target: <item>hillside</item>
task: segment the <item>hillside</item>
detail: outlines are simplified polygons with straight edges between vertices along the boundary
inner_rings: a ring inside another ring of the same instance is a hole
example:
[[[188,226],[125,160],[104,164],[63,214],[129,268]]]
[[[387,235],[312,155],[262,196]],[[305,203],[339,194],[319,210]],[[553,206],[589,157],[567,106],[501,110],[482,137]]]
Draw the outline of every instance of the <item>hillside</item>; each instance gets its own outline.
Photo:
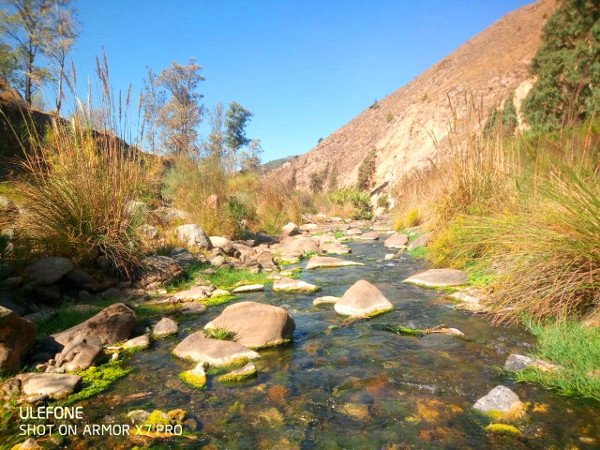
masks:
[[[294,180],[299,188],[308,189],[311,173],[327,170],[329,178],[336,177],[338,187],[356,184],[359,166],[372,148],[376,150],[376,166],[374,191],[385,190],[412,169],[426,164],[428,160],[436,158],[448,148],[448,125],[452,120],[451,102],[459,119],[465,117],[468,109],[465,97],[474,98],[481,111],[487,112],[514,91],[517,110],[532,84],[529,73],[530,64],[541,42],[541,33],[546,20],[560,4],[555,0],[541,0],[506,15],[409,83],[361,113],[346,125],[337,130],[308,152],[272,171],[270,175],[279,180]]]

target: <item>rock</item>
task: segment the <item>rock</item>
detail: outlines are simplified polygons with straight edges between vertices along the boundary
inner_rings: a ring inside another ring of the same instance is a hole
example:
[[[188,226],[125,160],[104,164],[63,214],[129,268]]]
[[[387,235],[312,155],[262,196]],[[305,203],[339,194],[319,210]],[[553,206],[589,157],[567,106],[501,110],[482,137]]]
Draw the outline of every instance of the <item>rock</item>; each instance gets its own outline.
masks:
[[[442,334],[460,337],[463,338],[465,337],[463,332],[455,328],[449,328],[443,327],[439,326],[441,327],[435,327],[428,330],[426,331],[430,334]]]
[[[234,252],[235,248],[230,240],[224,237],[216,236],[210,236],[210,240],[213,247],[220,248],[224,251],[225,254],[232,256]]]
[[[144,423],[150,415],[150,412],[143,410],[134,410],[127,413],[126,417],[131,420],[132,423],[140,425]]]
[[[538,359],[528,357],[528,356],[516,354],[511,354],[507,359],[504,365],[504,369],[512,371],[521,371],[528,368],[532,368],[537,369],[541,371],[550,372],[558,370],[559,366],[550,362]]]
[[[0,372],[13,372],[19,370],[23,359],[35,341],[36,339],[36,328],[33,323],[21,317],[9,309],[0,306]]]
[[[153,283],[163,283],[171,281],[175,278],[183,273],[182,267],[172,258],[166,256],[155,255],[144,258],[142,261],[142,265],[143,269],[139,272],[137,277],[139,285],[146,288]]]
[[[450,294],[449,297],[460,302],[455,306],[457,309],[464,310],[476,313],[477,312],[484,312],[488,311],[488,308],[481,304],[481,300],[478,296],[484,295],[483,293],[478,291],[472,290],[467,290]]]
[[[123,349],[134,349],[141,350],[149,348],[150,344],[150,335],[142,335],[137,337],[130,339],[123,344]]]
[[[320,268],[332,268],[348,266],[354,266],[365,265],[359,262],[353,261],[349,261],[337,258],[332,257],[320,256],[315,256],[310,259],[307,264],[306,269],[310,270]]]
[[[119,303],[107,307],[91,318],[82,323],[57,334],[51,336],[56,342],[64,347],[71,343],[84,341],[91,342],[98,342],[104,346],[124,341],[128,339],[137,322],[135,312],[123,304]]]
[[[301,225],[299,228],[300,231],[309,232],[318,230],[319,227],[320,226],[314,223],[308,223]]]
[[[384,259],[386,261],[392,260],[396,258],[396,254],[385,254]]]
[[[273,292],[296,293],[312,293],[320,290],[320,287],[313,285],[301,280],[297,280],[286,278],[281,278],[274,281],[273,288]]]
[[[210,296],[211,298],[213,297],[228,296],[232,294],[227,290],[223,289],[222,289],[214,289],[216,290],[212,291]]]
[[[243,367],[239,369],[232,371],[222,375],[217,378],[218,381],[227,383],[232,382],[239,382],[244,381],[250,378],[257,376],[258,372],[256,366],[252,363],[248,363]]]
[[[54,364],[49,364],[46,372],[53,372],[57,371],[64,372],[68,372],[84,370],[98,362],[104,355],[102,347],[97,341],[88,342],[84,340],[80,342],[75,342],[65,346],[63,350],[55,356],[55,360]]]
[[[356,236],[361,235],[364,233],[358,228],[351,228],[347,230],[345,234],[348,236]]]
[[[189,266],[199,261],[186,249],[182,248],[175,248],[169,253],[169,257],[173,259],[180,267],[184,268]]]
[[[167,317],[163,317],[159,322],[154,325],[152,333],[154,337],[158,337],[159,338],[164,337],[178,333],[178,327],[177,323],[172,319]]]
[[[49,308],[44,308],[34,313],[28,314],[22,318],[31,322],[35,323],[43,321],[48,320],[56,315],[56,310]]]
[[[101,298],[106,300],[123,301],[128,301],[132,299],[133,295],[127,291],[123,290],[113,287],[111,287],[105,291],[100,294]]]
[[[300,257],[308,253],[320,253],[320,240],[306,236],[296,236],[285,239],[279,246],[281,249],[281,254],[287,256]]]
[[[290,222],[288,223],[282,227],[280,236],[281,235],[283,237],[287,237],[296,235],[300,234],[300,230],[296,224],[292,222]]]
[[[408,250],[413,250],[419,247],[423,247],[427,246],[431,236],[431,233],[425,233],[416,238],[415,240],[408,245]]]
[[[336,240],[334,241],[324,241],[322,240],[320,244],[320,249],[324,252],[330,254],[351,254],[351,249],[347,246],[343,244]]]
[[[143,224],[140,228],[141,232],[145,238],[150,239],[155,239],[158,237],[159,231],[157,227],[147,224]]]
[[[377,287],[365,280],[359,280],[345,292],[339,301],[335,303],[334,308],[337,313],[354,317],[369,317],[389,311],[395,307],[388,301]]]
[[[67,273],[64,278],[70,285],[78,289],[88,289],[95,285],[95,279],[85,271],[75,268]]]
[[[387,248],[402,249],[408,244],[409,240],[408,236],[406,234],[398,233],[394,233],[389,237],[385,240],[384,245]]]
[[[196,365],[194,369],[183,372],[179,374],[179,378],[184,382],[196,388],[203,388],[206,384],[206,371],[205,373],[206,362],[203,361]]]
[[[61,257],[45,257],[34,262],[25,268],[25,272],[29,279],[41,285],[49,285],[54,284],[74,268],[73,264],[69,259]]]
[[[182,221],[186,221],[188,216],[186,212],[174,208],[166,207],[161,207],[153,211],[154,215],[162,222],[165,224],[171,224],[177,222],[181,223]]]
[[[600,327],[600,313],[596,313],[589,316],[582,321],[582,326],[586,328],[596,328]]]
[[[8,395],[7,388],[13,390],[9,393],[17,393],[21,398],[34,398],[39,399],[44,398],[61,399],[66,397],[73,392],[81,384],[81,377],[77,375],[46,373],[22,373],[8,380],[3,386],[3,389]],[[16,392],[13,387],[16,386]]]
[[[232,290],[234,294],[241,293],[256,292],[265,290],[264,289],[264,285],[262,284],[254,284],[250,285],[246,285],[240,286]]]
[[[212,366],[217,367],[226,366],[239,361],[256,359],[261,355],[236,342],[206,338],[203,331],[199,331],[188,336],[174,348],[173,354],[180,358],[197,362],[204,362]]]
[[[226,260],[223,256],[219,255],[215,256],[209,260],[211,265],[215,267],[221,267],[226,264]]]
[[[205,313],[207,309],[205,305],[195,302],[188,302],[182,304],[180,308],[178,309],[178,313],[185,315],[200,315]]]
[[[44,450],[45,447],[44,447],[38,443],[35,439],[31,438],[30,438],[25,441],[12,447],[11,450]]]
[[[212,244],[209,238],[200,226],[196,224],[186,224],[180,226],[175,229],[177,239],[184,245],[191,248],[208,249],[212,249]]]
[[[226,307],[218,317],[206,325],[204,329],[224,329],[235,333],[234,341],[252,349],[274,346],[289,342],[292,338],[295,327],[295,323],[286,310],[278,307],[254,302],[244,301]]]
[[[212,289],[206,286],[196,286],[184,291],[181,291],[173,295],[172,299],[176,301],[186,302],[205,299],[209,297]]]
[[[327,304],[333,304],[337,303],[340,299],[340,297],[330,296],[321,296],[323,297],[319,297],[314,300],[313,301],[313,305],[318,306],[316,305]]]
[[[402,282],[423,287],[444,287],[459,286],[468,284],[468,279],[466,274],[461,270],[445,268],[446,269],[430,269],[424,272],[411,276]]]
[[[370,417],[368,406],[364,404],[347,403],[341,406],[340,410],[345,414],[359,420],[364,421],[369,419]]]
[[[374,231],[370,232],[364,233],[361,235],[359,235],[359,239],[362,240],[379,240],[380,237],[378,233]]]
[[[494,388],[486,395],[477,400],[473,407],[474,409],[484,413],[488,413],[496,411],[503,413],[513,412],[520,409],[524,406],[517,395],[510,389],[502,385],[499,385]]]

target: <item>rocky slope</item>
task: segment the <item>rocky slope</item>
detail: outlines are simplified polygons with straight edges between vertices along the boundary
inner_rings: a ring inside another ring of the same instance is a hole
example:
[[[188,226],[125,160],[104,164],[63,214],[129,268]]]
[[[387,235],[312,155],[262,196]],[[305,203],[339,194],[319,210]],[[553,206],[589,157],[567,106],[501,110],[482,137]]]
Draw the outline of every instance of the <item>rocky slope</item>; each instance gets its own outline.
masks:
[[[448,126],[454,121],[453,108],[459,121],[463,121],[469,114],[486,116],[492,107],[498,105],[513,92],[517,110],[532,84],[529,74],[529,66],[541,42],[541,33],[546,20],[560,4],[555,0],[539,0],[505,16],[476,36],[411,82],[370,107],[321,142],[309,152],[273,170],[269,175],[278,180],[294,180],[298,187],[308,189],[311,173],[328,170],[328,178],[336,177],[338,186],[350,186],[356,183],[359,167],[370,149],[376,149],[376,167],[374,193],[387,190],[406,173],[435,159],[449,149]],[[469,127],[479,126],[473,121],[469,121]]]

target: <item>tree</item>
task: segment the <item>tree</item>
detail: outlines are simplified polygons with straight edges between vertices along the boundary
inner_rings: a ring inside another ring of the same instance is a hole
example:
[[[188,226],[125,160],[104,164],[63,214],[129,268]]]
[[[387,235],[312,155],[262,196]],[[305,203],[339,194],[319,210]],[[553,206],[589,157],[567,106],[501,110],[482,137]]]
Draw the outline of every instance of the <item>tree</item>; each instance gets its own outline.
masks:
[[[8,6],[0,11],[0,32],[12,45],[13,50],[18,62],[18,68],[21,73],[24,95],[26,103],[31,106],[34,93],[43,83],[53,79],[57,80],[59,84],[57,103],[58,108],[63,97],[64,68],[67,54],[71,47],[76,36],[73,24],[73,9],[69,7],[70,0],[5,0],[1,2]],[[51,68],[40,64],[40,58],[51,61]]]
[[[223,128],[224,124],[224,107],[222,103],[218,103],[214,106],[213,110],[208,113],[211,130],[208,136],[205,146],[205,152],[207,157],[212,159],[222,166],[225,153],[224,144],[224,132]]]
[[[190,155],[198,152],[198,135],[197,128],[202,121],[204,113],[204,107],[201,101],[204,96],[197,91],[199,83],[205,79],[200,73],[201,67],[196,63],[194,58],[190,58],[185,66],[174,61],[171,66],[165,69],[156,77],[149,68],[142,101],[145,120],[149,129],[147,136],[151,143],[152,148],[155,144],[155,137],[159,140],[163,151],[170,154],[177,155],[185,154]]]
[[[258,139],[252,139],[247,146],[246,151],[242,152],[241,169],[244,172],[258,172],[260,167],[261,160],[260,159],[260,155],[263,151],[260,140]]]
[[[558,128],[566,124],[573,123],[583,120],[600,109],[600,8],[597,0],[566,0],[563,5],[548,21],[544,28],[542,44],[535,56],[531,71],[537,77],[537,81],[526,97],[524,104],[524,112],[529,123],[534,129],[545,130]]]
[[[19,87],[18,82],[17,70],[18,68],[18,60],[14,52],[9,45],[8,45],[0,41],[0,77],[8,83],[12,87],[16,89]]]
[[[143,111],[143,118],[142,135],[147,141],[150,151],[154,153],[156,150],[156,144],[158,131],[157,128],[158,98],[156,76],[151,68],[147,66],[147,79],[144,79],[143,84],[143,91],[140,99]]]
[[[235,101],[230,103],[226,113],[225,126],[225,137],[224,141],[228,149],[228,166],[232,172],[237,169],[238,161],[238,154],[241,148],[249,144],[250,140],[246,136],[246,126],[253,114]]]

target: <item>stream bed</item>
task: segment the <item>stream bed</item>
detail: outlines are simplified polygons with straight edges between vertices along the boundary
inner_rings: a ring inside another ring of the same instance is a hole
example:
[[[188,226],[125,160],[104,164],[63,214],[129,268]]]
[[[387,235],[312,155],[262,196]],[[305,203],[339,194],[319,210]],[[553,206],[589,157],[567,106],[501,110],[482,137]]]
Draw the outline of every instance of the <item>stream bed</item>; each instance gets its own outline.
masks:
[[[154,342],[150,350],[135,354],[127,364],[134,371],[99,396],[82,402],[86,420],[95,423],[127,423],[126,414],[132,409],[161,410],[184,409],[196,425],[197,440],[180,437],[156,441],[157,448],[216,448],[239,449],[264,448],[295,449],[505,448],[594,448],[600,444],[600,409],[597,403],[567,398],[533,385],[513,383],[500,369],[509,353],[526,353],[532,350],[533,338],[520,327],[492,327],[485,318],[456,310],[436,291],[403,284],[402,280],[426,267],[424,262],[407,256],[393,261],[382,261],[386,252],[382,242],[349,243],[354,253],[341,258],[361,261],[364,265],[302,272],[299,278],[322,287],[321,292],[309,295],[275,295],[268,286],[265,292],[240,295],[235,301],[248,300],[283,306],[296,322],[293,344],[261,351],[261,358],[255,361],[259,374],[257,378],[234,385],[221,384],[209,376],[206,389],[194,389],[179,380],[178,373],[192,368],[194,364],[174,358],[170,352],[185,336],[198,330],[218,315],[227,304],[209,308],[208,313],[181,321],[179,335]],[[474,402],[499,384],[509,386],[529,406],[526,418],[517,424],[523,437],[506,437],[487,434],[484,430],[487,421],[470,409]],[[334,312],[333,305],[312,306],[313,298],[325,295],[340,296],[358,279],[365,279],[376,285],[396,308],[392,312],[337,328],[345,319]],[[461,330],[467,338],[435,334],[419,337],[398,335],[375,329],[372,324],[389,324],[425,329],[441,324]],[[132,448],[134,444],[127,437],[79,437],[71,441],[74,448]]]

